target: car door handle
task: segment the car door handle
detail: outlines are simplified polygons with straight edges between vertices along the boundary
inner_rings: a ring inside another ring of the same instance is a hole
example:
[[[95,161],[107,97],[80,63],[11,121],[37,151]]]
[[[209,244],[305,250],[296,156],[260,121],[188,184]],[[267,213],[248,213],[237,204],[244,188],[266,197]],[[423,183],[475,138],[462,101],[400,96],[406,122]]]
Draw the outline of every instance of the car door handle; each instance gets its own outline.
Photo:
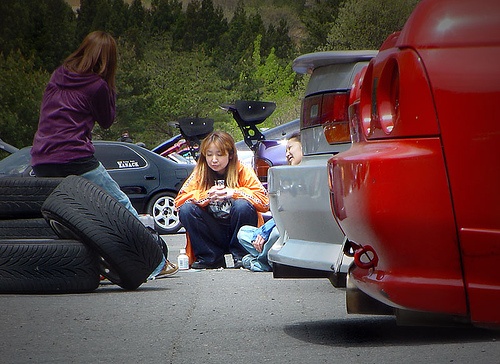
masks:
[[[143,177],[146,179],[144,180],[155,180],[156,178],[155,176],[151,175],[147,175]]]

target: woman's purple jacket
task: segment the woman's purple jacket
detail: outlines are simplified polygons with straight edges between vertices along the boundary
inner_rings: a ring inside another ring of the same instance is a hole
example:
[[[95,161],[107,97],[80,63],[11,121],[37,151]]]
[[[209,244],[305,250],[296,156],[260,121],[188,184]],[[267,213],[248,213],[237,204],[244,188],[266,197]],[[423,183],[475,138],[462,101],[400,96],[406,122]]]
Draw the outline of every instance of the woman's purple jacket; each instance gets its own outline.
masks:
[[[70,72],[61,65],[52,75],[44,94],[41,106],[38,129],[34,137],[31,153],[33,165],[50,163],[55,164],[62,164],[78,159],[92,156],[95,150],[92,141],[92,130],[96,121],[104,130],[111,126],[115,117],[115,92],[110,89],[106,81],[96,74],[79,74]]]

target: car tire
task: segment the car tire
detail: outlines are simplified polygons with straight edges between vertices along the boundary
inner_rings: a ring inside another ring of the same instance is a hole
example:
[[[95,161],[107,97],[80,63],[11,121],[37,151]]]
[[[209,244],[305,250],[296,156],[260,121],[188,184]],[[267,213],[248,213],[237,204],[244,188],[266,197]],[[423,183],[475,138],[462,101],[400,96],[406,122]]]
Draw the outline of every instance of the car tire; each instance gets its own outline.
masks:
[[[64,179],[47,198],[42,207],[42,214],[61,238],[78,239],[93,249],[101,258],[101,274],[114,283],[127,290],[137,289],[149,276],[162,261],[162,252],[154,237],[138,219],[118,201],[105,192],[102,188],[79,176],[69,176]]]
[[[19,239],[42,238],[56,239],[59,237],[44,218],[33,218],[31,219],[14,219],[0,220],[0,239],[11,239],[15,238]]]
[[[93,251],[79,241],[58,239],[1,239],[0,244],[0,293],[75,293],[90,292],[96,289],[100,283],[100,276],[97,256]]]
[[[176,194],[171,192],[160,192],[152,197],[147,206],[147,213],[153,217],[155,225],[155,230],[160,234],[173,234],[178,232],[182,227],[178,213],[175,208],[175,200]]]
[[[61,178],[41,178],[19,177],[6,177],[0,179],[0,219],[6,219],[42,217],[41,210],[41,206],[47,197],[62,180]]]

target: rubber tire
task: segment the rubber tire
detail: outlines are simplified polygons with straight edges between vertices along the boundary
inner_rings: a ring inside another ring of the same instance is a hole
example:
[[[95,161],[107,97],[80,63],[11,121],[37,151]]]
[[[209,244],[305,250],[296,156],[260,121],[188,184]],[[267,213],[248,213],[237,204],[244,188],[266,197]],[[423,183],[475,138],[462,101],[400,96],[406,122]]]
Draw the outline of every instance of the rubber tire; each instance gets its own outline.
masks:
[[[155,230],[160,234],[176,234],[182,227],[178,214],[178,211],[176,211],[174,202],[176,195],[175,193],[167,192],[160,192],[151,198],[147,205],[147,213],[153,217],[155,225]]]
[[[100,283],[100,275],[97,255],[81,242],[74,240],[50,239],[9,239],[0,241],[0,293],[75,293],[90,292],[96,289]]]
[[[18,219],[0,220],[0,239],[11,239],[15,238],[19,239],[40,238],[55,239],[59,237],[44,218],[40,217],[41,218],[25,219]]]
[[[22,177],[6,177],[0,179],[0,219],[31,218],[42,217],[41,211],[41,207],[46,198],[51,194],[53,190],[62,180],[62,178],[44,178]]]
[[[80,176],[69,176],[64,179],[46,200],[42,207],[42,214],[61,238],[77,238],[90,247],[102,258],[101,264],[103,268],[100,273],[114,283],[127,290],[134,290],[144,283],[157,266],[161,263],[163,256],[162,252],[154,237],[139,220],[119,202],[98,186]]]

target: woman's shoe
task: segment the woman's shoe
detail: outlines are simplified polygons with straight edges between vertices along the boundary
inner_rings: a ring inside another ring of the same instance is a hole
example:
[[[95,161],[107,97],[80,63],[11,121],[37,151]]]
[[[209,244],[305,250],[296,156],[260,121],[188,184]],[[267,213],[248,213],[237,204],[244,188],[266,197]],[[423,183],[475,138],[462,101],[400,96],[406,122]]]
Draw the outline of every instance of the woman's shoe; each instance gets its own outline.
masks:
[[[154,279],[159,279],[174,275],[175,274],[178,272],[178,266],[168,260],[167,259],[165,265],[158,275],[155,276]]]

